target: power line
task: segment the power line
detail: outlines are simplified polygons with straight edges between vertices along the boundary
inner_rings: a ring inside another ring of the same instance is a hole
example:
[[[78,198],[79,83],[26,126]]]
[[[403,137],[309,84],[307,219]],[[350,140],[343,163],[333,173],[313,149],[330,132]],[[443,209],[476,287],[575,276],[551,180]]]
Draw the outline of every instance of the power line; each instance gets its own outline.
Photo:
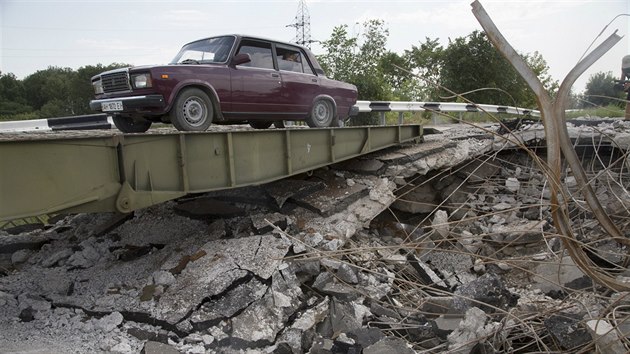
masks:
[[[310,44],[318,41],[316,41],[311,39],[310,16],[305,0],[300,0],[298,6],[297,13],[294,20],[295,22],[286,26],[287,27],[294,27],[296,30],[296,34],[293,40],[294,43],[305,46],[310,49]]]

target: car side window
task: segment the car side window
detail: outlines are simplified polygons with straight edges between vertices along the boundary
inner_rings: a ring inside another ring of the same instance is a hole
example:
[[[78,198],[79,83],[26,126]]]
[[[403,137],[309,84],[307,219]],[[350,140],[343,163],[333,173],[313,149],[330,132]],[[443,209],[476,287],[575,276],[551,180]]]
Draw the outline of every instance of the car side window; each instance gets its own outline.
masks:
[[[299,50],[292,48],[288,48],[277,46],[276,49],[276,56],[278,64],[279,69],[282,70],[303,73],[313,74],[311,69],[303,54]]]
[[[238,66],[246,66],[250,67],[270,69],[274,69],[273,59],[271,47],[271,44],[269,43],[247,40],[243,40],[238,50],[237,54],[245,53],[250,55],[251,61]]]

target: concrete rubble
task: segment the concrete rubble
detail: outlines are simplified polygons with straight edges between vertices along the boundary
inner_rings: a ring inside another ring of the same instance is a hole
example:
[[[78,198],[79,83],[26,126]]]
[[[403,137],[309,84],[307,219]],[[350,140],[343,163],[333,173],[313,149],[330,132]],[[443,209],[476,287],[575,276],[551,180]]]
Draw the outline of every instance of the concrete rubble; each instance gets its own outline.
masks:
[[[513,351],[574,351],[589,348],[611,353],[628,351],[628,331],[621,331],[630,301],[626,293],[611,293],[583,273],[564,249],[554,227],[549,191],[544,174],[528,153],[512,148],[517,140],[535,147],[545,136],[536,123],[510,135],[511,142],[484,131],[460,126],[426,138],[423,144],[398,147],[270,184],[190,196],[135,212],[118,226],[102,233],[103,227],[118,217],[112,214],[63,215],[54,224],[33,230],[0,230],[0,347],[2,352],[229,353],[413,353],[417,352],[494,353]],[[625,247],[607,238],[579,200],[578,188],[567,185],[578,238],[586,244],[593,259],[626,278],[630,275],[624,264]],[[597,193],[605,208],[628,218],[628,167],[599,174]],[[570,133],[579,140],[603,138],[627,149],[630,145],[630,123],[616,122],[598,126],[603,135],[586,126],[570,124]]]

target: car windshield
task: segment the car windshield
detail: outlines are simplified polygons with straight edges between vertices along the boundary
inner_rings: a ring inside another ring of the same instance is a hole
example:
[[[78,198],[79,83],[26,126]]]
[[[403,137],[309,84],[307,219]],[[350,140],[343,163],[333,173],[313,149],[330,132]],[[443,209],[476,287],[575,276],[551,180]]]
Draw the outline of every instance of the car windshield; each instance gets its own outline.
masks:
[[[197,41],[185,45],[171,62],[171,64],[196,64],[217,63],[226,62],[235,39],[233,36],[225,36],[223,37],[216,37]]]

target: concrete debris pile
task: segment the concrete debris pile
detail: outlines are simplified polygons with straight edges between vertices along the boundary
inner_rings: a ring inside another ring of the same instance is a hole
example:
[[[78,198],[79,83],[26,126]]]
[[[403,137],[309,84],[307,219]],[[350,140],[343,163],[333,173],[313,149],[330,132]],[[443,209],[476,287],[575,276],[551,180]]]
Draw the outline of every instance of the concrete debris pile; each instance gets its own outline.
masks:
[[[500,141],[484,130],[462,129],[426,137],[426,143],[391,150],[266,185],[191,196],[136,212],[116,227],[108,227],[117,216],[109,214],[83,214],[66,216],[51,227],[15,235],[0,233],[0,349],[10,352],[227,353],[396,353],[432,352],[477,353],[596,350],[611,354],[628,350],[630,296],[624,292],[611,294],[583,274],[565,251],[554,229],[545,176],[531,155],[521,151],[494,151]],[[576,228],[591,254],[622,277],[630,277],[625,265],[626,247],[605,238],[577,197],[578,186],[567,185],[572,190]],[[627,172],[610,162],[606,173],[598,173],[598,195],[610,212],[628,221]],[[585,164],[593,167],[601,155],[585,156]],[[620,136],[630,129],[618,124],[610,127]]]

